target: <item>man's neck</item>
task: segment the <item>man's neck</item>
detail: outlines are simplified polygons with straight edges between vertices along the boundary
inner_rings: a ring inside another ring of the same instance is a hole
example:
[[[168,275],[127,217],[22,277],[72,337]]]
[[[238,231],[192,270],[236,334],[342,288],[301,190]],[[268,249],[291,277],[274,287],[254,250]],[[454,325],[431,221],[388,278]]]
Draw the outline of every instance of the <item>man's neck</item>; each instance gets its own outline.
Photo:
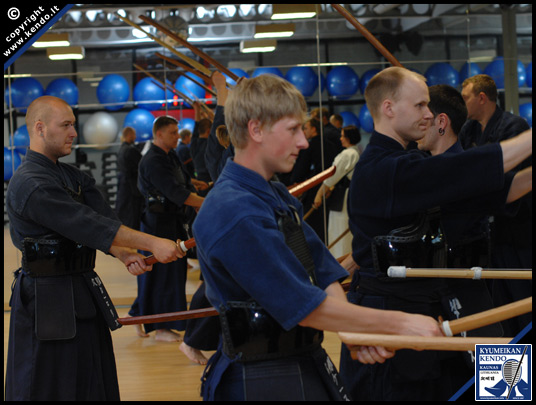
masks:
[[[484,132],[485,128],[486,128],[487,124],[495,112],[497,107],[497,104],[493,104],[484,110],[482,117],[477,121],[480,123],[482,132]]]

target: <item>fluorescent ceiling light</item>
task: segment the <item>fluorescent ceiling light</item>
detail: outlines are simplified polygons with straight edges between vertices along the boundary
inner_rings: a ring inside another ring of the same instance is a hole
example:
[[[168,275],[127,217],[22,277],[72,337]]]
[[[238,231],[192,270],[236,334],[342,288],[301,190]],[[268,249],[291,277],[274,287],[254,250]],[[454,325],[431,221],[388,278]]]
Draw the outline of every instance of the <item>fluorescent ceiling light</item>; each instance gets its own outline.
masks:
[[[277,43],[275,40],[270,40],[266,40],[246,41],[241,41],[240,46],[240,52],[244,53],[265,52],[271,52],[275,50]]]
[[[289,37],[293,35],[295,31],[295,24],[291,23],[287,24],[276,24],[260,25],[256,25],[254,38],[258,39],[265,38],[280,38]]]
[[[307,18],[313,18],[316,14],[316,4],[272,4],[272,14],[271,19],[274,20],[290,19]]]
[[[79,60],[85,58],[85,51],[83,47],[77,46],[71,46],[73,47],[51,48],[47,49],[47,55],[49,59],[54,60],[62,60],[75,59]]]
[[[54,47],[65,47],[70,46],[69,37],[68,33],[57,34],[51,33],[44,33],[32,46],[37,48]]]

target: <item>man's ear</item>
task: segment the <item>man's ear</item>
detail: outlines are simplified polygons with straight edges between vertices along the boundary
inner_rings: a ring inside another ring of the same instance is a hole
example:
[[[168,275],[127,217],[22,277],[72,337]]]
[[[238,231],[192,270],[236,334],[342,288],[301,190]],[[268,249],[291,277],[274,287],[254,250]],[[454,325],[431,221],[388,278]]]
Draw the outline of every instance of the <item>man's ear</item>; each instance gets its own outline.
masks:
[[[254,142],[261,142],[263,138],[262,127],[260,121],[261,120],[250,120],[248,123],[248,131],[249,135]]]
[[[35,133],[40,136],[44,136],[45,125],[44,124],[42,121],[38,120],[35,124],[34,126],[35,130]]]
[[[393,104],[391,100],[390,99],[386,99],[382,102],[381,107],[381,112],[389,118],[393,118],[394,114],[393,108]]]
[[[448,116],[444,113],[440,113],[437,117],[438,121],[438,125],[439,124],[441,128],[445,130],[449,124],[450,120]]]

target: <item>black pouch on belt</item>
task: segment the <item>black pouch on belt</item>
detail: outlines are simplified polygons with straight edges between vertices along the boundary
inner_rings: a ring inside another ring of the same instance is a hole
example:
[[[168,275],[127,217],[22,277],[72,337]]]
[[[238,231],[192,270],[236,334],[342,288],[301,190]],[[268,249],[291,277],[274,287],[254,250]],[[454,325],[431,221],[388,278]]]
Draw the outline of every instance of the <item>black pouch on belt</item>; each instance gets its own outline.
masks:
[[[45,277],[45,278],[35,278],[35,332],[38,339],[43,340],[53,340],[72,339],[76,334],[76,327],[72,280],[71,277]]]

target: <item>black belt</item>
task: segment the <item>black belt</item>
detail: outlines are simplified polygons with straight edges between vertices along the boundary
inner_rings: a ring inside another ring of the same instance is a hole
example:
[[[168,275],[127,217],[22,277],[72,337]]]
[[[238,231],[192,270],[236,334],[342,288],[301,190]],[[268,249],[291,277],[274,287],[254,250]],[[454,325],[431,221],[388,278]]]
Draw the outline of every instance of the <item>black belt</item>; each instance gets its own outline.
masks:
[[[300,354],[311,350],[319,346],[323,339],[323,333],[318,330],[306,327],[296,326],[288,331],[284,330],[264,309],[254,302],[228,302],[227,307],[220,312],[220,320],[222,328],[223,342],[223,352],[230,357],[238,361],[255,361],[273,359]]]
[[[453,247],[448,246],[447,263],[449,268],[470,268],[475,266],[484,267],[489,267],[490,263],[491,248],[489,238],[485,235],[469,242],[463,243]]]
[[[84,273],[92,270],[95,266],[96,250],[67,239],[56,239],[52,240],[42,239],[25,238],[23,241],[22,258],[22,267],[25,273],[32,277],[46,277],[68,275]]]

